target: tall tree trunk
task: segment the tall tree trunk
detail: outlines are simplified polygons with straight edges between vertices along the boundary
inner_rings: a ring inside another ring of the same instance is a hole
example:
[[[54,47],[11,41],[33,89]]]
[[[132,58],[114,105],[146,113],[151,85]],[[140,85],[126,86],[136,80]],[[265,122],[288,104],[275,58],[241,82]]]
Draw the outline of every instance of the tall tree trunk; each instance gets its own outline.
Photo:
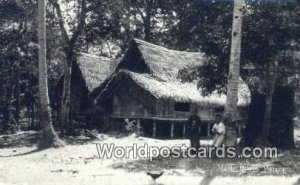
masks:
[[[30,105],[30,127],[34,128],[35,126],[35,109],[34,102],[31,102]]]
[[[144,27],[145,41],[150,42],[151,42],[151,13],[153,6],[153,1],[151,0],[147,0],[146,3],[146,16],[144,18]]]
[[[243,0],[235,0],[234,2],[233,17],[232,28],[231,49],[230,56],[229,73],[227,87],[227,96],[225,108],[225,119],[226,129],[225,146],[234,146],[236,143],[236,139],[237,135],[235,127],[235,123],[237,120],[237,116],[238,108],[237,110],[238,93],[240,66],[241,41],[242,28]]]
[[[78,17],[79,21],[77,26],[74,30],[72,35],[69,39],[63,18],[61,9],[59,3],[55,0],[51,0],[52,5],[56,9],[56,13],[58,18],[58,23],[62,34],[62,38],[64,43],[64,51],[66,59],[64,74],[63,90],[62,95],[60,102],[60,106],[58,114],[58,124],[63,127],[72,128],[72,125],[70,125],[69,115],[70,113],[71,87],[71,83],[72,65],[76,62],[75,47],[76,44],[85,26],[85,22],[87,11],[86,4],[86,0],[81,0],[80,5],[81,3],[81,12],[80,12]]]
[[[9,119],[10,117],[9,106],[6,102],[6,106],[5,104],[3,111],[4,109],[3,114],[3,121],[2,128],[4,131],[8,131],[9,127]]]
[[[144,26],[145,41],[150,42],[151,42],[151,22],[150,18],[151,18],[149,14],[147,14],[145,19]]]
[[[43,129],[42,132],[42,136],[39,143],[39,148],[59,147],[63,145],[63,143],[58,137],[53,127],[51,117],[50,104],[48,92],[47,68],[46,59],[46,19],[45,21],[46,15],[46,0],[39,0],[38,5],[38,31],[39,53],[39,66],[38,64],[39,72],[39,88],[40,118],[40,122]]]
[[[276,85],[273,95],[273,104],[271,116],[271,126],[269,130],[269,134],[268,139],[272,145],[283,149],[293,149],[295,145],[294,138],[294,124],[293,120],[295,111],[294,101],[294,97],[295,95],[293,89],[293,87],[285,85],[281,86],[277,84]]]
[[[267,82],[266,95],[266,105],[265,110],[264,119],[263,123],[262,128],[261,138],[264,145],[269,145],[269,138],[271,123],[271,119],[273,100],[273,96],[275,88],[277,75],[278,62],[279,61],[275,60],[274,64],[270,64],[273,66],[269,66],[268,69],[268,73],[267,78],[268,78]]]
[[[15,81],[14,98],[15,100],[14,105],[15,109],[14,110],[14,116],[13,116],[17,124],[19,125],[20,113],[20,78],[19,71],[20,69],[17,65],[15,68]]]
[[[73,57],[74,55],[72,51],[74,49],[65,49],[66,60],[64,72],[63,89],[63,91],[60,105],[61,105],[60,111],[61,109],[60,117],[61,115],[60,122],[61,126],[62,126],[68,130],[70,131],[70,130],[72,126],[69,119],[70,117],[70,111],[71,91],[71,84],[72,68],[74,61],[73,62]]]
[[[296,88],[295,86],[295,101],[294,99],[295,103],[295,108],[296,106],[295,114],[296,120],[294,121],[300,122],[300,84],[298,84]]]
[[[5,92],[4,91],[5,97],[4,95],[5,99],[3,115],[3,130],[8,132],[11,127],[12,120],[10,119],[14,116],[12,116],[12,112],[13,104],[12,106],[13,92],[13,87],[8,85],[6,85]],[[8,84],[12,84],[12,82],[11,78],[10,78],[8,82]],[[11,73],[11,70],[10,71]]]
[[[243,133],[244,144],[246,144],[243,146],[253,146],[254,144],[255,138],[256,140],[259,136],[261,130],[261,126],[263,122],[264,117],[265,103],[265,95],[255,89],[251,93],[251,102],[249,106],[249,110],[248,118],[245,130]]]

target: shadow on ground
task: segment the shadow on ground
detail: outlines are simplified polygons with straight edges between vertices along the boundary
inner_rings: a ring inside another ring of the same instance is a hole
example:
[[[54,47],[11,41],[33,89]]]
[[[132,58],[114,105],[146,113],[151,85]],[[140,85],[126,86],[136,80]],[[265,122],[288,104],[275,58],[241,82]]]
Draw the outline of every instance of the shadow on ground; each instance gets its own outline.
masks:
[[[209,185],[215,178],[219,176],[226,177],[235,177],[258,176],[285,176],[298,175],[300,171],[298,165],[300,164],[299,149],[298,150],[285,152],[277,159],[218,159],[196,158],[192,159],[180,158],[176,159],[172,158],[165,159],[161,158],[156,158],[151,161],[146,159],[134,160],[126,162],[121,162],[112,164],[111,167],[114,169],[123,169],[128,172],[143,172],[154,170],[158,170],[165,171],[165,174],[170,175],[184,175],[183,171],[194,175],[203,177],[202,181],[198,183],[201,185]]]
[[[0,149],[4,149],[3,148],[7,149],[11,148],[12,149],[11,154],[4,155],[0,155],[0,157],[14,157],[26,155],[27,155],[41,151],[45,149],[39,149],[36,147],[38,143],[38,141],[40,137],[40,132],[32,131],[28,131],[24,132],[20,132],[15,134],[12,134],[0,135]],[[79,136],[61,136],[60,138],[65,141],[67,145],[82,145],[90,142],[94,140],[93,138],[88,137],[81,135]],[[26,152],[22,153],[17,153],[19,147],[28,147],[30,150]]]
[[[38,141],[39,133],[34,131],[31,131],[27,132],[22,132],[15,134],[4,135],[0,136],[0,148],[18,147],[31,147],[35,145],[36,145],[37,141]]]

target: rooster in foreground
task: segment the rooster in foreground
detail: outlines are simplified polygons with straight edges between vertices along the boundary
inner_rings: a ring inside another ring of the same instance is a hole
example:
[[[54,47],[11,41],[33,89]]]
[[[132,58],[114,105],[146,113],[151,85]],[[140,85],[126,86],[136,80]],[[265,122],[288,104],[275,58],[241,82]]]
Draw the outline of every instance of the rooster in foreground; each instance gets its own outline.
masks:
[[[150,176],[151,176],[151,177],[155,183],[156,179],[157,179],[161,176],[162,176],[164,172],[162,171],[149,171],[145,173]]]

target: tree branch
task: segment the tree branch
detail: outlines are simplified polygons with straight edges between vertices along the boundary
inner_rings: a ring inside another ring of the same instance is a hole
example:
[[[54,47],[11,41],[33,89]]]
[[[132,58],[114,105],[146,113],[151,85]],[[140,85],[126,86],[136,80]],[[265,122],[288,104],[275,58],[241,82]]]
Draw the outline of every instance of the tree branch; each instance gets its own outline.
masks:
[[[84,28],[86,16],[87,13],[86,0],[81,0],[81,12],[79,16],[79,22],[76,30],[72,36],[71,40],[70,41],[70,45],[72,45],[73,46],[76,42],[78,38],[82,32]]]
[[[65,29],[64,22],[60,6],[57,1],[58,0],[51,0],[49,1],[55,9],[57,14],[58,19],[58,23],[62,33],[63,39],[66,44],[68,44],[70,40],[67,34],[66,27]]]

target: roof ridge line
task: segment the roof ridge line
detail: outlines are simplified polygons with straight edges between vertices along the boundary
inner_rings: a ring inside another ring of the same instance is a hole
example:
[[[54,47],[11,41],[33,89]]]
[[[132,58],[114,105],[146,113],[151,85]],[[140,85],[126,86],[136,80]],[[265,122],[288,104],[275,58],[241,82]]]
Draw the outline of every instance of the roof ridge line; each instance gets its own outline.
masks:
[[[78,52],[78,53],[80,57],[80,54],[88,56],[100,58],[104,58],[113,60],[117,60],[118,58],[117,59],[115,58],[108,57],[104,56],[96,55],[97,54],[92,54],[84,52]]]
[[[174,52],[182,54],[187,54],[200,55],[204,55],[204,53],[202,52],[198,52],[182,51],[176,50],[167,48],[167,47],[162,46],[152,43],[139,39],[135,38],[133,39],[137,44],[141,43],[151,46],[158,47],[156,48],[161,48],[163,50]]]

